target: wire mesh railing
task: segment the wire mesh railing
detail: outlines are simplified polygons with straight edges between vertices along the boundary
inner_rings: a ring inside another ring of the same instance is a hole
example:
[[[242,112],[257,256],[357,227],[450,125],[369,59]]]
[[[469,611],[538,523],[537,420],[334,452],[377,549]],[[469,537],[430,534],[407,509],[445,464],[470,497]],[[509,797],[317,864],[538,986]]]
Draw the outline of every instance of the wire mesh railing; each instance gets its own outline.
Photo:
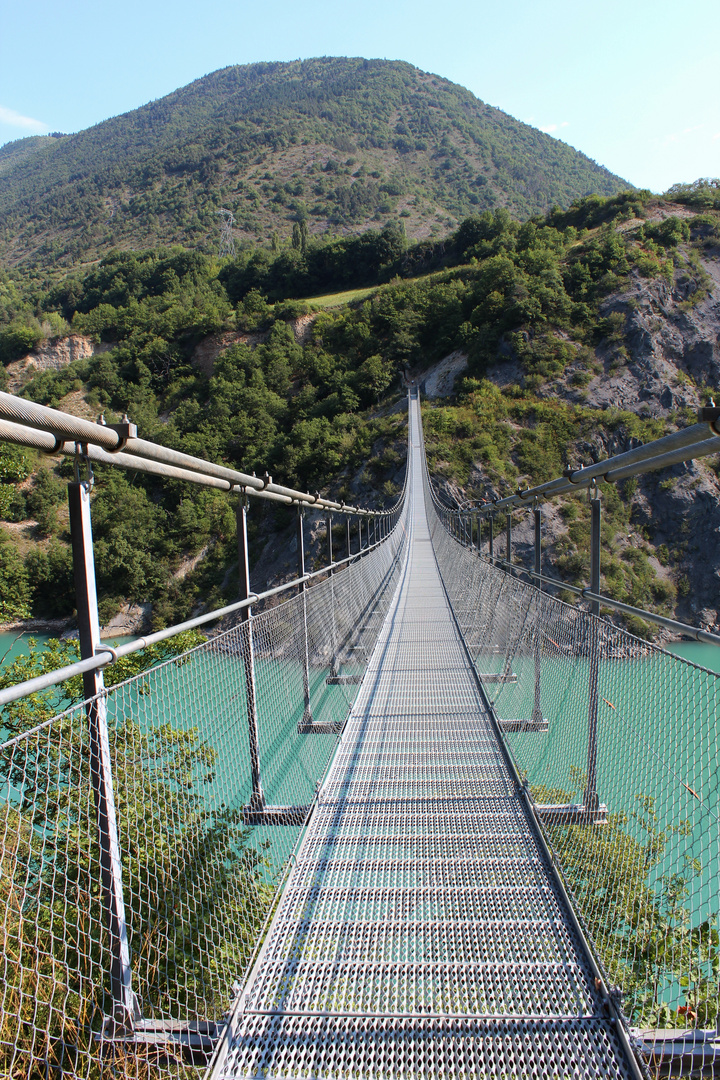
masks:
[[[710,1046],[718,1026],[720,952],[718,933],[720,852],[720,749],[717,742],[720,676],[637,638],[594,615],[566,604],[481,558],[465,537],[456,540],[444,526],[426,474],[426,502],[435,554],[454,612],[521,780],[528,786],[553,851],[592,945],[632,1026],[645,1032],[646,1046],[687,1033],[685,1066],[697,1068],[719,1059]]]
[[[104,692],[96,702],[82,702],[38,724],[56,690],[11,703],[3,712],[0,874],[3,968],[0,989],[0,1072],[7,1077],[46,1076],[145,1075],[152,1064],[181,1075],[205,1061],[258,943],[362,676],[396,584],[405,536],[404,516],[385,542],[317,585]],[[99,768],[87,714],[101,702],[107,716],[107,757],[113,784],[133,1015],[130,1024],[117,1021],[111,975],[116,952],[107,930],[93,773]],[[254,802],[248,669],[253,666],[255,734],[265,816]]]

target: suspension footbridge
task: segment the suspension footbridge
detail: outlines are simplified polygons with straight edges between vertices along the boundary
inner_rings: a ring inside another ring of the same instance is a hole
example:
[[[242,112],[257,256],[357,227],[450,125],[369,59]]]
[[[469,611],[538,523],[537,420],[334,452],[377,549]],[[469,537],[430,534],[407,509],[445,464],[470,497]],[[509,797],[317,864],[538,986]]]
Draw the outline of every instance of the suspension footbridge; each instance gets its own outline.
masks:
[[[51,452],[74,452],[80,471],[96,460],[218,486],[237,496],[242,598],[223,610],[115,649],[100,641],[94,590],[88,480],[78,476],[70,492],[82,657],[76,665],[0,691],[4,732],[1,860],[5,958],[0,1044],[7,1075],[172,1075],[277,1080],[443,1077],[629,1077],[717,1070],[719,813],[717,724],[718,676],[649,645],[598,617],[599,573],[591,575],[590,612],[550,597],[538,563],[521,580],[513,563],[508,521],[506,560],[494,556],[492,531],[483,545],[479,521],[439,503],[427,475],[418,394],[410,392],[406,487],[396,505],[369,514],[148,444],[120,425],[110,431],[0,394],[0,436]],[[298,508],[298,579],[264,595],[251,592],[247,555],[247,497],[255,495]],[[591,474],[555,481],[556,487],[718,449],[710,419]],[[102,677],[125,655],[216,620],[221,613],[230,624],[154,667],[106,686]],[[326,514],[328,567],[316,574],[304,572],[303,508]],[[345,556],[333,551],[332,513],[347,520]],[[84,691],[58,712],[59,690],[81,674]]]
[[[412,400],[406,541],[399,583],[291,872],[260,957],[235,1008],[210,1075],[217,1077],[296,1076],[453,1076],[511,1075],[634,1076],[640,1075],[600,992],[601,980],[577,932],[566,901],[507,764],[439,575],[427,522],[418,405]]]

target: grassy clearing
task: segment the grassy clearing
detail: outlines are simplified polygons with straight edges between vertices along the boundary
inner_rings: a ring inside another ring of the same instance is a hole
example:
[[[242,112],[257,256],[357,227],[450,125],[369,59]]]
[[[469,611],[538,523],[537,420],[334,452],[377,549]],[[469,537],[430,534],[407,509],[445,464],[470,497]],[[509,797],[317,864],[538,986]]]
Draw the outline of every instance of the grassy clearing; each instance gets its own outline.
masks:
[[[308,298],[305,302],[314,307],[324,309],[328,309],[342,306],[357,300],[363,300],[378,290],[376,285],[371,287],[359,288],[336,293],[332,293],[317,297]]]
[[[397,284],[408,285],[442,278],[450,273],[466,269],[465,264],[430,272],[412,277],[402,278],[396,278],[384,285],[365,287],[314,297],[304,298],[300,301],[314,307],[325,309],[336,308],[350,303],[354,301],[363,300],[387,285]]]

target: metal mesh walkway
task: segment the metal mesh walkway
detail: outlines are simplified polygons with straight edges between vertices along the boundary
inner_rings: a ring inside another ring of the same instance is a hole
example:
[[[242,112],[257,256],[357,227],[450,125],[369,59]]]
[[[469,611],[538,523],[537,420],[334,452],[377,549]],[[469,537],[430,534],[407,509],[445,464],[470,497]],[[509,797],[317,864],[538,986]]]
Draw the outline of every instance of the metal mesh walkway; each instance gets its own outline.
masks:
[[[410,541],[400,583],[262,950],[233,1014],[212,1069],[213,1077],[253,1078],[472,1077],[622,1077],[639,1075],[595,985],[594,972],[495,735],[438,573],[426,519],[418,405],[411,401]]]

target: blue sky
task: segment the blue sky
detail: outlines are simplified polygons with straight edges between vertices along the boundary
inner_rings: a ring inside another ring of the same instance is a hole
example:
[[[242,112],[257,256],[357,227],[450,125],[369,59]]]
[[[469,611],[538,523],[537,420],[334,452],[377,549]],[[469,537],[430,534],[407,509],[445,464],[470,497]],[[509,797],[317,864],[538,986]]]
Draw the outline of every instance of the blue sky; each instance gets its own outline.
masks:
[[[349,55],[402,59],[464,85],[483,100],[558,137],[636,185],[661,192],[675,182],[720,175],[720,0],[602,0],[503,0],[366,0],[353,6],[326,0],[276,0],[272,3],[220,0],[159,2],[155,0],[128,0],[118,5],[102,0],[34,0],[33,5],[6,2],[0,29],[0,142],[55,130],[73,132],[139,106],[220,67],[263,60],[286,60],[319,55]]]

